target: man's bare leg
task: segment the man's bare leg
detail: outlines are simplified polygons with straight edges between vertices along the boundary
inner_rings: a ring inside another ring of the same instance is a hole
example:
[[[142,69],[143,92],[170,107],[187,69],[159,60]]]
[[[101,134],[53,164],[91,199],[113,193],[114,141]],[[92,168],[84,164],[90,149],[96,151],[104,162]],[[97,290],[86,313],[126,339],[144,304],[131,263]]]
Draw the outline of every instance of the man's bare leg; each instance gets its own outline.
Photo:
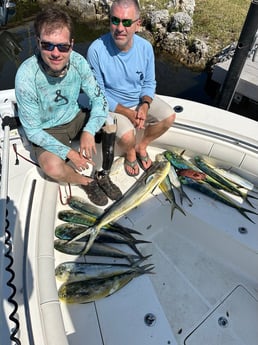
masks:
[[[100,206],[104,206],[108,203],[108,199],[105,193],[99,187],[96,181],[90,177],[84,176],[75,171],[74,168],[69,165],[59,157],[47,151],[44,151],[39,155],[38,160],[40,166],[45,174],[54,180],[60,183],[67,183],[77,185],[81,185],[87,194],[90,200],[94,203]]]

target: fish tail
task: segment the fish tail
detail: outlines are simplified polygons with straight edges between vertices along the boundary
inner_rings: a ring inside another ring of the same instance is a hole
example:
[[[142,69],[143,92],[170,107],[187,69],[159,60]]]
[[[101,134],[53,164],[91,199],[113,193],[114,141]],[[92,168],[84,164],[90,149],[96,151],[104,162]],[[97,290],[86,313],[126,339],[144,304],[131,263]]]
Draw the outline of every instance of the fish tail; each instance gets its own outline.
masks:
[[[109,224],[111,225],[107,224],[107,225],[103,227],[105,228],[112,231],[112,230],[121,232],[125,235],[126,235],[131,238],[133,237],[132,234],[141,235],[142,235],[142,233],[134,229],[126,227],[120,224],[114,223]]]
[[[145,265],[136,267],[138,268],[136,269],[144,270],[148,269],[152,267],[153,270],[154,266],[153,264],[147,264]]]
[[[134,243],[136,244],[145,243],[151,243],[151,241],[144,240],[140,240],[134,239]]]
[[[130,262],[133,267],[137,266],[138,263],[139,265],[139,259],[137,260],[134,259],[130,257],[128,257],[129,262]],[[143,256],[141,252],[140,255],[137,255],[140,257],[140,260],[146,260],[152,256],[152,254],[144,256]]]
[[[140,258],[140,259],[133,262],[131,266],[131,267],[135,267],[139,266],[142,262],[146,260],[148,257],[144,257]]]
[[[156,266],[152,265],[149,267],[144,269],[143,273],[146,274],[154,274],[156,273],[152,271],[155,267]]]
[[[146,259],[145,258],[139,249],[137,248],[135,243],[128,243],[129,247],[142,259]]]
[[[255,209],[255,207],[250,201],[246,195],[245,201],[251,206],[251,207]],[[255,199],[257,199],[256,197]]]
[[[137,276],[145,274],[155,274],[155,272],[151,271],[156,267],[152,264],[147,264],[149,265],[142,266],[135,269],[134,271],[136,275]]]
[[[244,208],[240,207],[239,210],[240,213],[246,218],[254,224],[257,224],[246,214],[247,212],[250,213],[258,215],[258,213],[255,212],[251,210]]]
[[[171,206],[171,222],[174,214],[175,209],[176,209],[178,210],[186,216],[186,215],[184,211],[178,204],[174,202]]]
[[[129,228],[125,227],[124,227],[120,225],[123,229],[124,231],[130,233],[127,235],[131,236],[129,235],[131,234],[142,235],[142,233],[134,229]]]
[[[182,205],[183,201],[183,198],[187,199],[189,202],[189,206],[192,206],[193,204],[192,200],[188,197],[188,196],[183,190],[182,188],[180,196],[180,201]]]
[[[252,198],[258,200],[258,197],[253,195],[249,193],[247,193],[247,197]]]

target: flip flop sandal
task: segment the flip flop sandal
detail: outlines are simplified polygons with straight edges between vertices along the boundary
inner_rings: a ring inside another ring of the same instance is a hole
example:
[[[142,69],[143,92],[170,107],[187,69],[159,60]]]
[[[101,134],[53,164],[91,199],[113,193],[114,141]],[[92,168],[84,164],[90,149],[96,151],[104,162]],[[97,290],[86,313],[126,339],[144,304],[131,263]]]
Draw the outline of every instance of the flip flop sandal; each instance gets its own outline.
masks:
[[[138,168],[138,172],[134,173],[127,172],[129,171],[126,169],[126,166],[128,166],[134,169],[135,172],[135,167],[137,167],[138,166],[137,161],[138,160],[136,160],[132,162],[128,161],[125,157],[124,162],[124,167],[125,171],[128,176],[135,176],[139,175],[139,170]]]
[[[148,156],[148,152],[145,156],[142,156],[138,153],[136,153],[136,155],[137,161],[142,170],[146,171],[150,166],[151,168],[152,163],[151,161],[151,165],[147,168],[144,167],[143,162],[147,162],[146,163],[150,160],[149,154]]]

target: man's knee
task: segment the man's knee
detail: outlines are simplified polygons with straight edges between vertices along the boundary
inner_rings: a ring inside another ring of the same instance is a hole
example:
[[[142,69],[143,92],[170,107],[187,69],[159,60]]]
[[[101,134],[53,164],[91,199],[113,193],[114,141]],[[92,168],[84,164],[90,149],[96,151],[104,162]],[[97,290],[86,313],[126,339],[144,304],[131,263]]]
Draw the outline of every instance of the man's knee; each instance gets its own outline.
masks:
[[[56,180],[59,180],[62,175],[62,171],[64,170],[64,164],[66,164],[63,160],[58,157],[55,157],[58,159],[50,159],[50,157],[46,157],[46,151],[45,154],[43,153],[38,157],[38,161],[41,168],[46,175]]]

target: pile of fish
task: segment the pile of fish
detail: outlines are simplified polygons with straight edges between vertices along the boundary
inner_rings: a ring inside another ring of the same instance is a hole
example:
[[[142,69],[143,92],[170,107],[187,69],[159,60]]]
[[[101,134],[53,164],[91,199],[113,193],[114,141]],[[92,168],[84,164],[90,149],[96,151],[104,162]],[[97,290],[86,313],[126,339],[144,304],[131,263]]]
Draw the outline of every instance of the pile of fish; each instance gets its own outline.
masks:
[[[171,149],[157,155],[151,167],[143,173],[120,199],[116,201],[103,212],[98,208],[77,197],[72,197],[67,201],[71,209],[58,212],[58,218],[64,222],[56,227],[55,234],[57,238],[54,242],[55,249],[66,254],[80,256],[92,256],[118,258],[128,260],[127,264],[116,263],[64,262],[55,268],[56,278],[63,282],[58,291],[60,300],[69,303],[84,303],[91,302],[110,295],[117,291],[127,284],[134,278],[147,273],[153,273],[154,266],[150,264],[141,264],[152,255],[143,256],[136,244],[147,243],[149,242],[137,239],[133,236],[141,234],[135,230],[125,227],[115,221],[143,202],[147,196],[158,186],[171,204],[171,220],[176,209],[185,214],[184,209],[176,202],[175,189],[178,194],[182,206],[184,198],[192,206],[192,202],[185,192],[183,187],[186,185],[207,195],[237,210],[250,221],[254,223],[247,213],[258,214],[253,210],[243,207],[230,196],[236,196],[254,208],[249,198],[257,199],[258,188],[250,182],[231,172],[211,165],[208,159],[197,155],[190,159],[183,157],[184,150],[180,155]],[[117,243],[130,247],[130,253],[117,248]]]
[[[72,210],[66,210],[58,212],[58,218],[65,222],[57,226],[55,230],[55,235],[57,238],[54,242],[54,248],[62,253],[80,256],[84,255],[104,257],[122,258],[128,260],[129,264],[119,264],[64,262],[56,268],[56,277],[61,280],[65,280],[58,290],[59,299],[67,303],[84,303],[91,302],[110,295],[119,290],[134,278],[143,274],[149,273],[153,273],[153,264],[140,265],[151,255],[143,256],[137,247],[138,243],[148,243],[148,241],[135,239],[134,234],[140,235],[140,233],[132,229],[124,227],[114,221],[119,218],[143,202],[149,193],[153,191],[168,174],[170,167],[170,163],[166,160],[162,161],[155,161],[150,169],[144,172],[141,176],[129,189],[120,200],[116,201],[103,212],[94,206],[77,197],[72,197],[67,201]],[[128,253],[111,244],[125,244],[135,253]]]
[[[162,156],[171,163],[169,174],[159,186],[166,197],[171,203],[172,207],[171,212],[171,219],[175,208],[184,213],[181,207],[176,203],[176,199],[173,190],[175,189],[179,192],[181,204],[183,199],[185,197],[192,206],[192,202],[183,190],[183,186],[185,185],[198,191],[235,209],[243,215],[247,219],[254,223],[254,221],[245,213],[257,214],[256,212],[248,208],[243,207],[232,198],[232,196],[237,196],[241,198],[242,203],[245,202],[253,208],[255,208],[249,199],[252,198],[257,199],[258,188],[249,181],[243,178],[239,175],[227,170],[213,166],[209,161],[208,157],[201,157],[197,155],[192,159],[184,158],[184,149],[180,155],[176,151],[168,150],[159,155],[159,159],[162,160]]]

